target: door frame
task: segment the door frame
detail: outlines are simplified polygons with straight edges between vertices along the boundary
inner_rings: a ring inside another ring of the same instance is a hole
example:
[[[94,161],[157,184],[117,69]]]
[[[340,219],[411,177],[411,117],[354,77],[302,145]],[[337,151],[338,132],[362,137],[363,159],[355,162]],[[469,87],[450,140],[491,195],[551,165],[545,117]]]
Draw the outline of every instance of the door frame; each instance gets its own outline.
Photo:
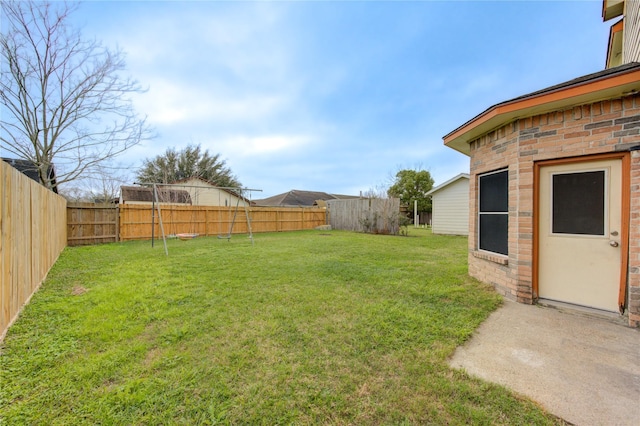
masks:
[[[539,232],[540,226],[539,222],[540,216],[540,169],[546,166],[565,165],[579,163],[586,163],[601,160],[621,160],[621,225],[620,246],[621,250],[620,279],[618,293],[618,305],[621,315],[627,305],[625,300],[627,283],[628,267],[629,239],[630,207],[630,152],[615,152],[609,153],[575,157],[553,159],[534,162],[533,203],[533,249],[532,286],[533,298],[536,302],[539,298],[538,292],[539,284]]]

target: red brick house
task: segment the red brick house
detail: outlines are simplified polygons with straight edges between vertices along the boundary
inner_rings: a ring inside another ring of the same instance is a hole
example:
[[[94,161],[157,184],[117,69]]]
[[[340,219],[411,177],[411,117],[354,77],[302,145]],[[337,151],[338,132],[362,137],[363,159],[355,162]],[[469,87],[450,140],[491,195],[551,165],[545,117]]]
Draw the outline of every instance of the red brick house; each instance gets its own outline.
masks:
[[[640,1],[604,0],[603,18],[624,17],[612,26],[606,66],[616,66],[492,106],[445,136],[444,144],[470,157],[469,274],[490,284],[508,298],[530,304],[545,300],[628,314],[629,326],[640,326],[640,31]]]

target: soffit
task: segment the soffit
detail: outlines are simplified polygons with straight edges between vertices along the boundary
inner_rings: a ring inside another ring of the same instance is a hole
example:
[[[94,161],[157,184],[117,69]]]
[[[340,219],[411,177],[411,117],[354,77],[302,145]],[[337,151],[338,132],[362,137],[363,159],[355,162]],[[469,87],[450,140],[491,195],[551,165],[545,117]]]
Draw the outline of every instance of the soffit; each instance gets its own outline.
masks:
[[[634,93],[640,92],[640,63],[632,63],[585,76],[492,106],[477,116],[443,137],[445,145],[466,155],[470,154],[470,142],[491,131],[508,123],[518,119],[564,109],[571,106],[586,104],[608,99],[612,99]]]
[[[623,50],[624,26],[624,20],[621,20],[611,26],[610,30],[606,64],[607,68],[611,68],[622,64],[623,56],[622,58]]]
[[[602,10],[603,21],[606,21],[610,19],[614,18],[623,14],[624,10],[624,0],[603,0],[603,12]]]

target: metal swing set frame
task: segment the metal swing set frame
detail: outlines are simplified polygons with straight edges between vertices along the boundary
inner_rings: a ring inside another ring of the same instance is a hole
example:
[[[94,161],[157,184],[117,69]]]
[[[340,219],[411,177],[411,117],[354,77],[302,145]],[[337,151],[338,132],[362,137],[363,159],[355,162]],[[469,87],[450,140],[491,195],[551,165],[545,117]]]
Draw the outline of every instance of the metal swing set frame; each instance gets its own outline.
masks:
[[[237,197],[237,201],[227,235],[218,235],[218,239],[226,239],[230,241],[238,212],[240,200],[243,199],[243,204],[250,238],[252,245],[254,244],[249,207],[250,200],[252,192],[262,192],[262,189],[256,189],[236,187],[214,187],[217,189],[233,191]],[[176,184],[152,183],[137,183],[140,185],[152,187],[152,227],[151,244],[154,248],[155,234],[155,214],[157,210],[158,219],[164,247],[165,254],[168,256],[168,250],[166,241],[167,237],[165,233],[160,204],[161,204],[160,198],[158,194],[158,186],[165,187],[196,188],[202,190],[203,188],[199,186]],[[199,235],[195,233],[189,233],[187,234],[176,234],[176,237],[185,240],[195,238]],[[243,195],[248,192],[249,194],[249,202]]]

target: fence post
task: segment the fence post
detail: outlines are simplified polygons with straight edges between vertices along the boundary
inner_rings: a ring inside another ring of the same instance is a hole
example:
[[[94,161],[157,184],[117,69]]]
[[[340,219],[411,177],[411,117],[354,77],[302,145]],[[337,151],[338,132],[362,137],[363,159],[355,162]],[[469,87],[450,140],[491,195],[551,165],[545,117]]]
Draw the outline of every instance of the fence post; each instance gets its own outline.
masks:
[[[115,241],[118,242],[120,241],[120,209],[118,204],[116,207],[116,215],[115,234]]]

